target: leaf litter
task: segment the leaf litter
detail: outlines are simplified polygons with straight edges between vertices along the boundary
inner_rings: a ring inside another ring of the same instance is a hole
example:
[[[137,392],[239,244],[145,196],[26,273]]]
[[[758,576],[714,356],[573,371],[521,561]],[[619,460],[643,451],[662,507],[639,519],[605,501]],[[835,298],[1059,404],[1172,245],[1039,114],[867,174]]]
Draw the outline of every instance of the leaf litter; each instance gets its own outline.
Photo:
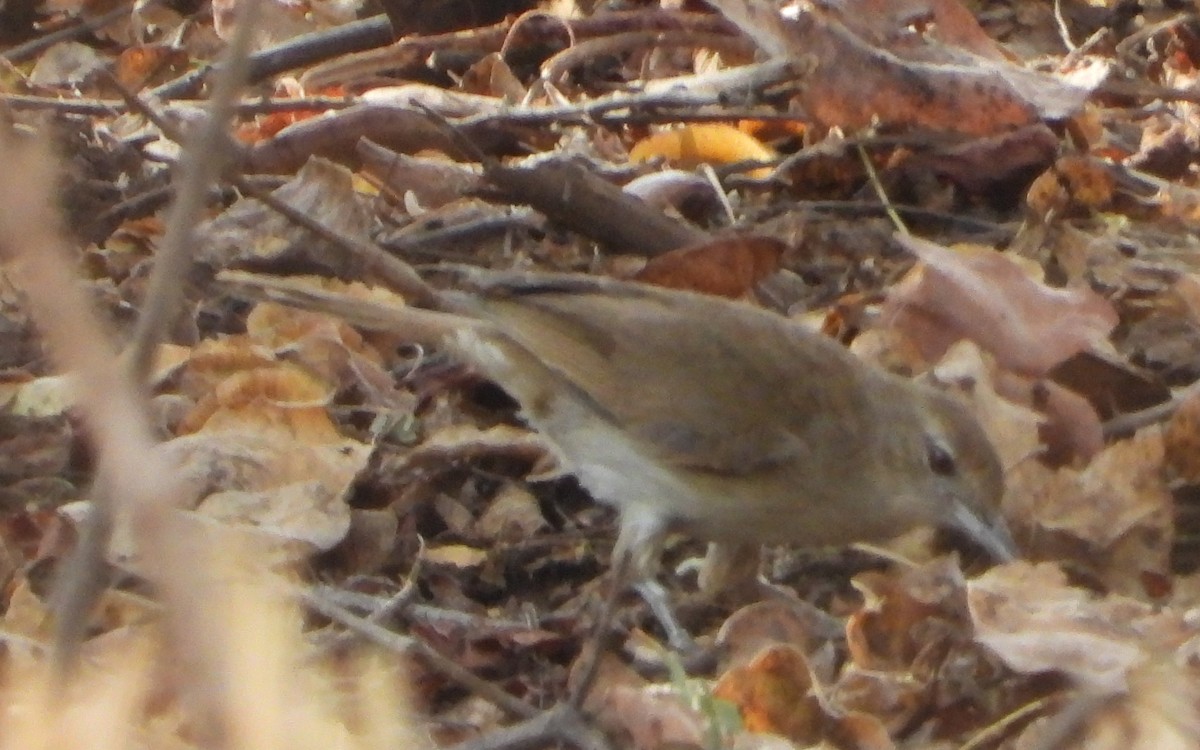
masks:
[[[902,2],[526,3],[384,3],[389,14],[355,21],[353,3],[265,3],[251,67],[257,93],[236,103],[241,172],[334,235],[318,238],[235,185],[212,186],[189,273],[177,280],[187,299],[150,383],[156,453],[179,481],[176,504],[202,534],[254,552],[225,568],[198,554],[195,566],[257,583],[205,616],[225,639],[204,667],[232,680],[257,672],[247,703],[269,702],[279,718],[310,710],[305,741],[381,747],[419,730],[422,744],[506,747],[502,727],[566,696],[608,568],[613,518],[560,473],[550,447],[520,425],[505,394],[396,332],[359,330],[334,316],[246,300],[234,287],[269,289],[279,276],[308,299],[404,302],[388,252],[421,269],[447,261],[492,267],[587,271],[742,298],[834,333],[863,357],[954,389],[972,405],[1006,464],[1005,516],[1026,559],[988,569],[968,553],[947,557],[939,540],[911,539],[864,561],[824,552],[776,553],[767,574],[784,598],[703,603],[691,591],[693,541],[672,537],[666,581],[693,636],[724,648],[715,665],[684,678],[639,602],[620,600],[617,631],[585,708],[608,736],[638,747],[739,745],[869,747],[1194,747],[1200,734],[1197,676],[1197,404],[1196,201],[1193,85],[1198,56],[1194,21],[1150,2],[1131,17],[1114,4],[1020,3],[984,13],[952,0]],[[46,357],[27,311],[30,266],[6,248],[0,299],[3,508],[0,571],[6,578],[4,720],[22,746],[69,741],[90,725],[90,745],[199,746],[214,724],[165,650],[179,648],[179,632],[160,627],[180,601],[155,594],[127,518],[116,530],[67,713],[48,707],[53,582],[79,543],[93,476],[108,450],[81,415],[74,387]],[[50,134],[67,164],[58,201],[68,218],[67,256],[120,343],[129,341],[163,234],[169,166],[206,90],[203,69],[235,28],[228,2],[207,12],[146,3],[73,40],[24,51],[45,29],[81,24],[94,9],[56,2],[0,42],[14,64],[0,88],[15,132]],[[377,644],[391,642],[368,624],[408,637],[403,655],[354,647],[321,654],[315,634],[348,627]],[[302,618],[288,592],[321,581],[356,601],[340,619],[313,604]],[[231,711],[239,746],[258,747],[256,720]],[[596,736],[560,727],[543,735],[595,748]],[[407,701],[418,709],[398,727],[381,719]],[[289,685],[286,665],[305,665],[303,684]],[[344,47],[312,51],[340,28]],[[121,90],[144,95],[143,110],[118,97]],[[455,659],[486,687],[441,664]],[[382,601],[404,594],[386,617]]]

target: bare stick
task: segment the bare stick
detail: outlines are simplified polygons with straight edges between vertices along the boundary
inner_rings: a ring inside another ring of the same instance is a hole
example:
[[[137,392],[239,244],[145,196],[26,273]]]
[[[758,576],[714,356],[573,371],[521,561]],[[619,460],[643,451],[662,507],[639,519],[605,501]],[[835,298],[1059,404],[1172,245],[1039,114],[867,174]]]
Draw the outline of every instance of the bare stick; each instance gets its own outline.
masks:
[[[358,616],[314,591],[304,589],[296,595],[311,609],[351,629],[358,634],[377,644],[400,653],[411,653],[419,655],[435,670],[471,690],[513,716],[524,718],[529,718],[540,714],[537,709],[506,692],[441,654],[420,640],[395,633],[376,623]]]
[[[149,283],[147,295],[130,350],[129,378],[120,380],[122,388],[141,387],[150,372],[157,347],[173,323],[182,302],[183,286],[193,243],[193,229],[199,217],[208,188],[218,176],[224,162],[225,130],[232,104],[245,76],[244,64],[259,3],[253,0],[242,5],[242,17],[225,57],[222,72],[215,83],[208,121],[200,127],[185,154],[176,199],[168,218],[167,230]],[[75,552],[65,565],[52,602],[56,613],[56,658],[62,675],[72,668],[92,609],[101,592],[101,582],[96,571],[101,570],[115,511],[109,476],[101,470],[92,497],[92,511]],[[130,403],[141,404],[141,398],[131,398]],[[103,402],[107,397],[102,393],[96,396]]]
[[[246,58],[250,47],[251,35],[259,6],[259,2],[247,2],[242,8],[242,14],[213,86],[207,118],[187,144],[182,158],[178,180],[180,186],[166,220],[167,228],[158,252],[129,355],[131,371],[137,382],[143,382],[149,374],[157,348],[176,319],[183,301],[183,283],[192,256],[195,226],[200,219],[209,187],[218,180],[232,154],[227,138],[227,128],[233,112],[233,105],[246,77]]]
[[[40,144],[15,144],[10,134],[0,132],[0,161],[6,164],[5,179],[0,180],[0,254],[20,261],[20,277],[31,312],[61,367],[74,373],[77,401],[90,435],[99,448],[95,501],[115,506],[117,497],[148,526],[161,526],[160,502],[171,494],[168,472],[154,471],[154,440],[138,388],[128,379],[108,345],[108,332],[97,322],[86,297],[70,270],[58,219],[54,210],[54,178],[50,153]],[[66,678],[90,609],[74,597],[60,612],[59,635],[68,632],[67,644],[56,652],[59,677]],[[64,575],[66,590],[87,595],[89,588],[96,588],[101,559],[92,567],[83,567],[74,559]],[[110,523],[113,514],[110,506],[101,523]],[[104,530],[95,523],[88,528]]]

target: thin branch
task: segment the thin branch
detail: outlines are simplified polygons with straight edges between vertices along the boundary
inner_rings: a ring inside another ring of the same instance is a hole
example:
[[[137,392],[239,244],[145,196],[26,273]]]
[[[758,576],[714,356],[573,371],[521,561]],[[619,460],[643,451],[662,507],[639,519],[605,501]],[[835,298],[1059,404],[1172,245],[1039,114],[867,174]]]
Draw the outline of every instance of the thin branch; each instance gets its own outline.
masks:
[[[15,110],[36,110],[45,109],[67,114],[109,116],[130,110],[130,104],[124,99],[65,98],[5,93],[0,93],[0,103]],[[344,109],[358,103],[351,98],[318,97],[259,99],[246,99],[234,105],[234,111],[241,117],[272,113],[311,110],[319,111]]]
[[[541,712],[444,656],[420,640],[395,633],[374,622],[354,614],[315,591],[299,590],[295,593],[306,606],[354,631],[372,642],[399,653],[418,655],[433,669],[496,705],[511,716],[528,719],[536,716]]]
[[[857,144],[856,149],[866,171],[869,181],[881,202],[887,215],[893,224],[900,233],[906,235],[910,234],[909,230],[892,204],[890,199],[866,150],[861,144]]]
[[[77,404],[98,453],[93,502],[106,511],[84,529],[104,533],[117,503],[148,516],[157,514],[156,503],[170,494],[163,473],[153,471],[153,436],[140,393],[127,378],[107,342],[111,339],[93,314],[90,303],[68,265],[66,247],[55,211],[52,159],[40,143],[18,148],[11,136],[0,131],[0,160],[7,166],[0,182],[0,254],[19,259],[23,265],[21,277],[28,306],[60,366],[74,375]],[[98,553],[86,549],[84,540],[64,570],[53,598],[57,621],[55,664],[60,683],[66,678],[75,659],[98,586],[97,579],[103,564],[103,538]]]
[[[254,83],[284,72],[348,53],[372,49],[391,42],[394,38],[391,23],[385,15],[381,14],[325,30],[293,38],[277,46],[254,53],[248,59],[247,80]],[[200,89],[217,68],[208,64],[154,89],[151,93],[153,97],[164,100],[187,96]]]
[[[167,229],[149,284],[146,300],[127,359],[129,379],[121,385],[140,388],[149,375],[158,345],[172,325],[182,303],[183,281],[190,261],[194,227],[199,218],[209,186],[215,181],[221,167],[226,124],[230,117],[231,106],[244,78],[246,57],[259,2],[253,1],[242,4],[242,17],[225,56],[224,72],[215,88],[208,121],[199,128],[185,155],[176,201],[169,216]],[[87,627],[88,617],[102,590],[96,571],[101,569],[116,508],[113,494],[122,484],[101,471],[92,498],[91,518],[55,589],[53,603],[56,614],[56,658],[63,674],[72,670]]]
[[[486,735],[451,746],[448,750],[525,750],[543,746],[552,741],[565,742],[583,750],[610,750],[609,744],[598,732],[583,721],[579,712],[564,703],[523,722],[491,732]]]
[[[386,252],[377,245],[338,232],[274,196],[270,190],[261,187],[252,180],[241,176],[230,176],[222,180],[243,193],[261,202],[293,223],[343,250],[347,256],[360,260],[364,273],[374,277],[417,304],[435,308],[439,306],[438,295],[408,263]],[[128,105],[151,121],[168,137],[178,142],[181,138],[174,126],[164,118],[147,102],[113,82],[122,93]]]
[[[11,48],[0,54],[0,58],[14,64],[21,63],[34,58],[46,49],[58,43],[78,39],[106,26],[119,21],[129,16],[133,9],[133,2],[123,2],[117,7],[101,15],[81,18],[78,23],[60,29]],[[148,7],[162,0],[149,0],[143,7]]]

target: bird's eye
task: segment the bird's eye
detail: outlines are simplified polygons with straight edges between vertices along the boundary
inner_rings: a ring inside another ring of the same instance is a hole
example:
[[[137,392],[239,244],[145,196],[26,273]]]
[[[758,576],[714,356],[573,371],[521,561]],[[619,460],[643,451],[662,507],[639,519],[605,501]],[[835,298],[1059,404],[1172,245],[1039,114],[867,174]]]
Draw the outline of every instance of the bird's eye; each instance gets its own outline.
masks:
[[[927,458],[930,469],[936,474],[942,476],[953,476],[957,474],[957,467],[954,457],[944,445],[935,439],[928,439],[927,444]]]

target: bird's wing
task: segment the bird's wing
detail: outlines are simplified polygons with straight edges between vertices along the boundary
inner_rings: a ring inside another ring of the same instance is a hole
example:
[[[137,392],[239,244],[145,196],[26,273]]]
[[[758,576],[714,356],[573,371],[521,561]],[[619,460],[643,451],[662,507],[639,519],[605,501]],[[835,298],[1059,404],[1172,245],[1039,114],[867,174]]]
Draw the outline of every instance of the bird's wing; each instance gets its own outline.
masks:
[[[590,402],[594,411],[640,441],[657,459],[678,466],[722,473],[745,474],[802,456],[816,442],[852,440],[856,429],[852,410],[864,371],[841,346],[814,333],[807,332],[778,315],[742,303],[637,284],[572,275],[502,276],[488,276],[478,289],[476,311]]]

